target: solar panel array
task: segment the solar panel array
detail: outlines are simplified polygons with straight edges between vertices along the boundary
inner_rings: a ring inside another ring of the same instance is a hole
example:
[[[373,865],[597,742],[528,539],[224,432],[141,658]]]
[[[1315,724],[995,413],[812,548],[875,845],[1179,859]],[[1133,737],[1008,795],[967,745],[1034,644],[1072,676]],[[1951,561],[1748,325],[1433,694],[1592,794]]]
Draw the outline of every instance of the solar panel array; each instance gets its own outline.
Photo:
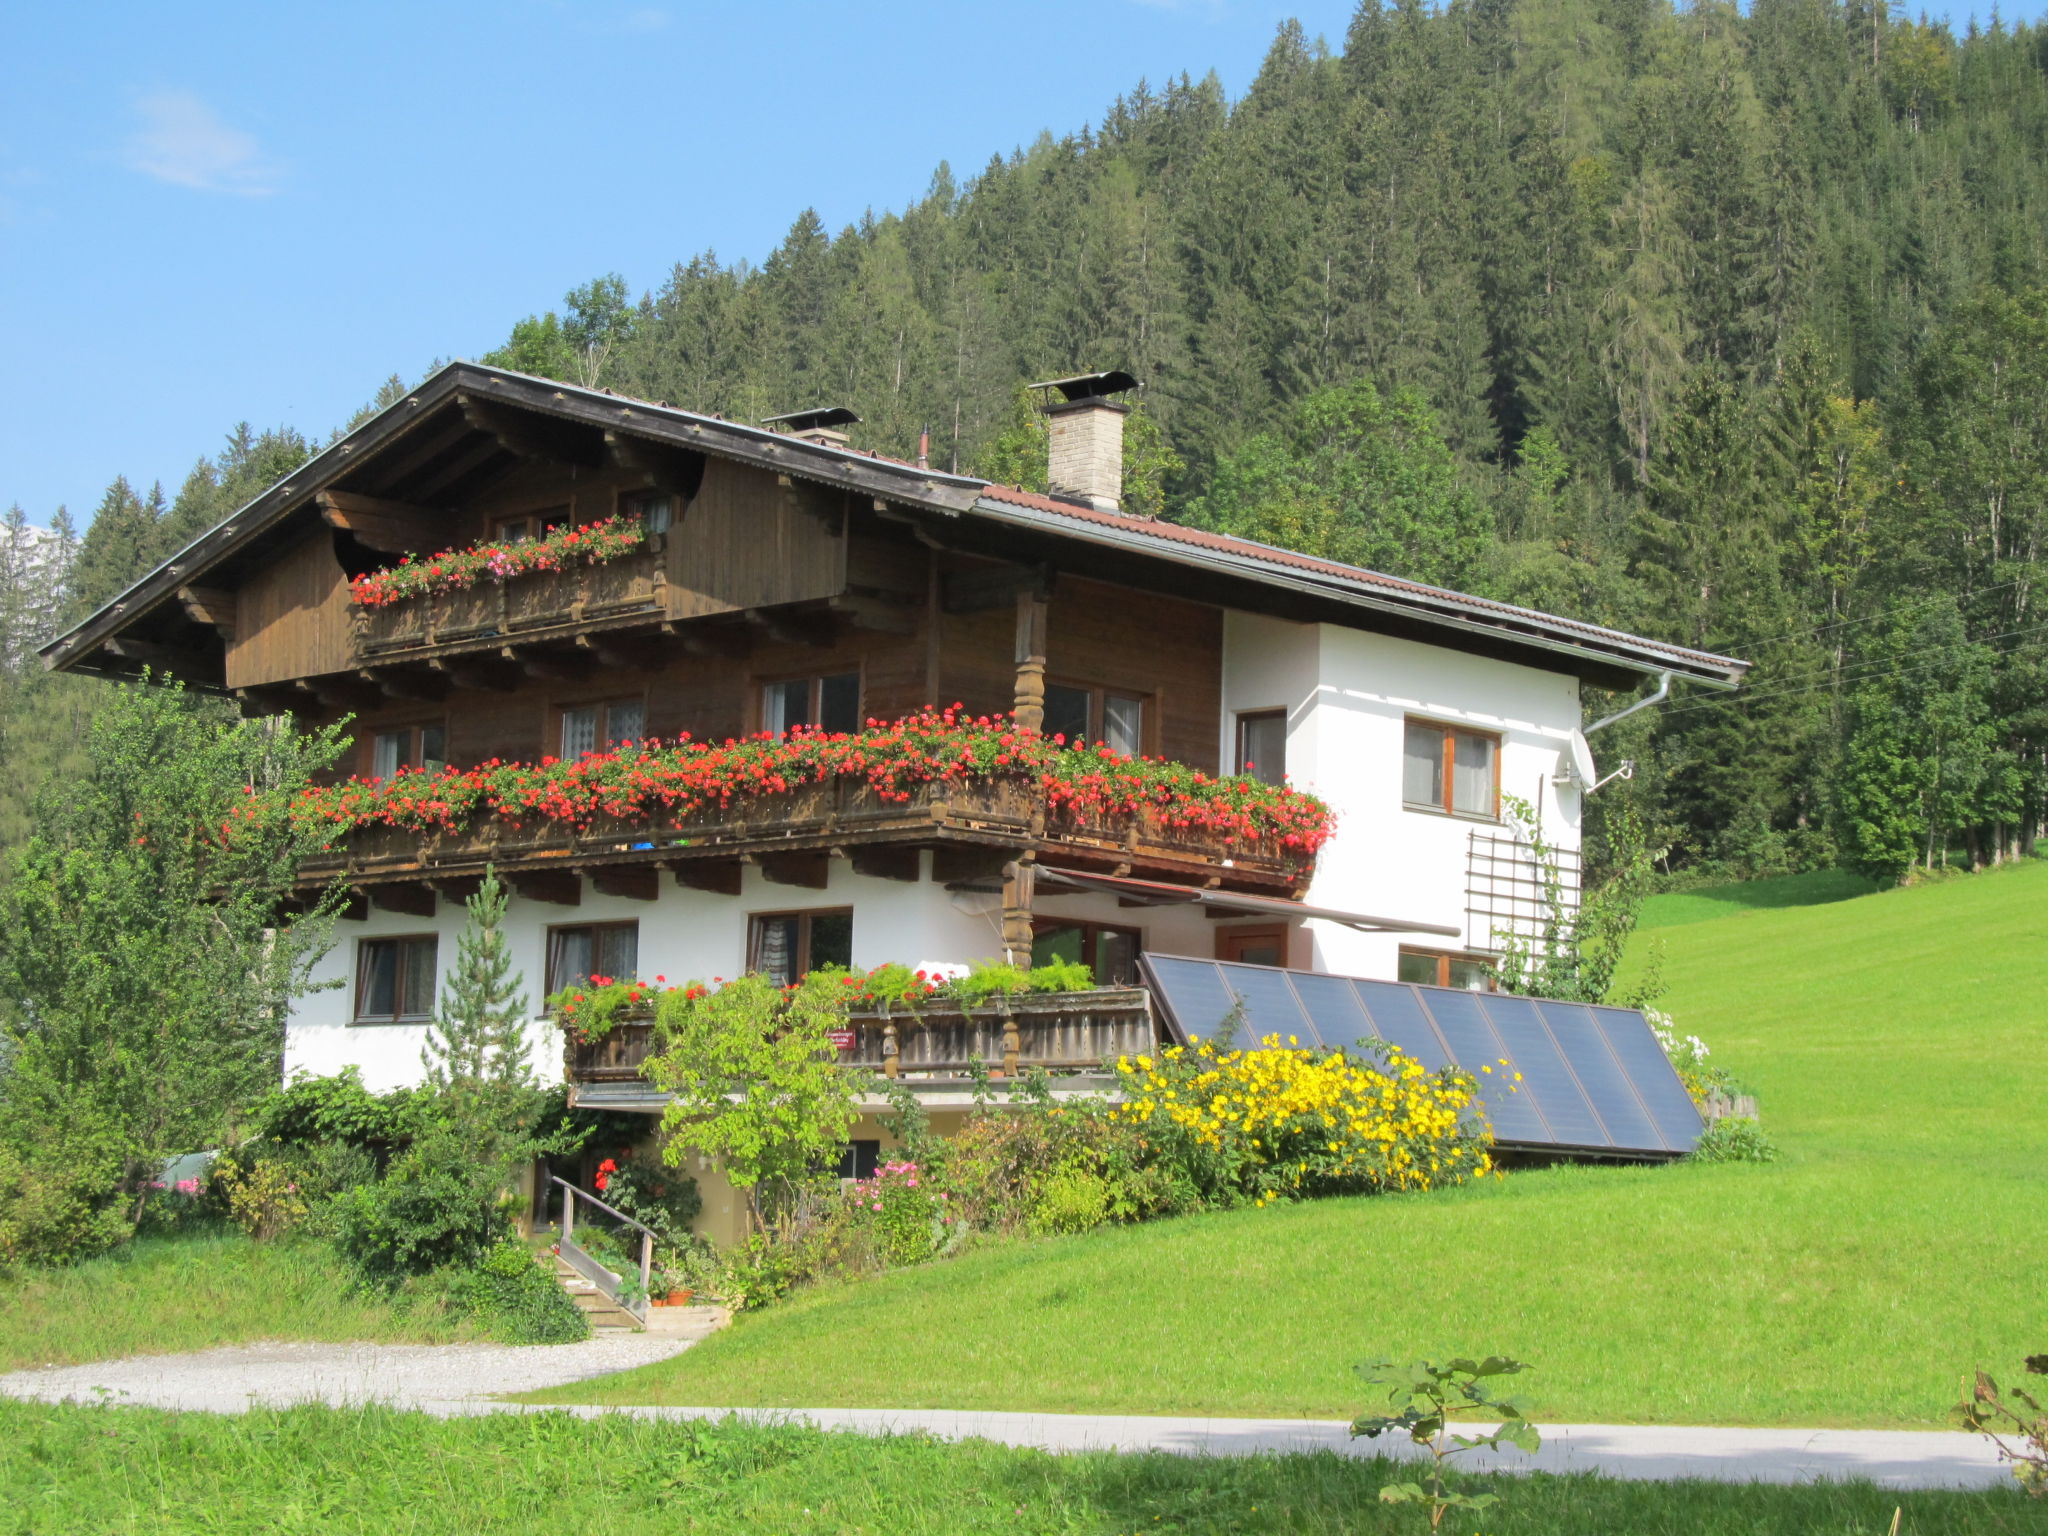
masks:
[[[1638,1011],[1172,956],[1144,955],[1140,964],[1166,1019],[1181,1037],[1214,1038],[1235,1010],[1242,1009],[1235,1037],[1244,1046],[1270,1035],[1325,1049],[1346,1049],[1384,1040],[1432,1071],[1452,1063],[1480,1077],[1480,1098],[1501,1147],[1589,1151],[1629,1157],[1662,1158],[1689,1152],[1704,1128],[1696,1109],[1643,1015]],[[1523,1077],[1512,1091],[1502,1060]]]

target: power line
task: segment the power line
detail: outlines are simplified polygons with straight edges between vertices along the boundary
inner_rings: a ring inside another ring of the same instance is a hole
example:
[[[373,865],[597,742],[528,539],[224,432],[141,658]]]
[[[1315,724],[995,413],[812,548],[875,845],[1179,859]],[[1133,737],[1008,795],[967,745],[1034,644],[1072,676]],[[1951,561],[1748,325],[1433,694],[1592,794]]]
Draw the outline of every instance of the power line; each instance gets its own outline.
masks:
[[[1841,620],[1766,637],[1707,642],[1703,648],[1716,651],[1723,645],[1764,645],[1783,640],[1800,638],[1916,612],[1952,599],[1959,603],[2021,584],[2033,578],[2022,578],[1958,594],[1945,594],[1897,609],[1893,609],[1859,618]]]

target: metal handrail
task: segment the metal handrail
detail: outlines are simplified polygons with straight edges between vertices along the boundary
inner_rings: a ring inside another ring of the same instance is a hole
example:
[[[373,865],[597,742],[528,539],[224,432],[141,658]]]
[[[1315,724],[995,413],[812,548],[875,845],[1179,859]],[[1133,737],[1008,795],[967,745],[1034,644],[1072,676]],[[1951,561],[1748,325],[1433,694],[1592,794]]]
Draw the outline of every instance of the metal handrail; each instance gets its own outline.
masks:
[[[647,1321],[648,1295],[651,1280],[653,1247],[656,1236],[652,1229],[564,1179],[550,1174],[549,1181],[562,1187],[563,1199],[560,1245],[568,1250],[571,1264],[611,1299],[644,1325]],[[612,1272],[606,1269],[574,1241],[575,1205],[578,1198],[640,1232],[639,1282],[642,1299],[637,1307],[620,1301],[616,1285],[618,1277],[612,1276],[613,1284],[608,1287],[598,1275],[611,1276]],[[574,1261],[579,1257],[600,1273],[595,1276]]]

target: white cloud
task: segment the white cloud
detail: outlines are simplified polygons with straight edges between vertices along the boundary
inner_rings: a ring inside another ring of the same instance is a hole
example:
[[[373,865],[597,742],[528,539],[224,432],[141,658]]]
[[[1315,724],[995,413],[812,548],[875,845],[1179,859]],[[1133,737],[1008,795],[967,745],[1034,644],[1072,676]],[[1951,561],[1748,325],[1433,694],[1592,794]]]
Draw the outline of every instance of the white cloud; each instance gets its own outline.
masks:
[[[228,124],[197,95],[184,91],[159,91],[140,97],[135,104],[140,126],[125,144],[124,161],[133,170],[170,184],[196,190],[246,196],[265,196],[275,191],[283,168],[263,152],[255,137]]]

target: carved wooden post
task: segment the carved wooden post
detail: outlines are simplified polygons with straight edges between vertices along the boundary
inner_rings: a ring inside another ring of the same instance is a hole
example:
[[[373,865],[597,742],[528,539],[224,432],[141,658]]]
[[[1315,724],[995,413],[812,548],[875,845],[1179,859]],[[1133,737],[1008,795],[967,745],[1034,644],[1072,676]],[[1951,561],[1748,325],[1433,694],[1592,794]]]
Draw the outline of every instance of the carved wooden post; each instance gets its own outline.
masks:
[[[898,1029],[894,1019],[889,1019],[884,1022],[882,1041],[883,1069],[885,1077],[893,1079],[900,1075],[899,1059],[900,1049]]]
[[[1004,999],[1004,1021],[1002,1033],[1003,1055],[1003,1076],[1014,1080],[1018,1073],[1021,1050],[1020,1030],[1015,1016]]]
[[[1015,655],[1016,677],[1013,711],[1017,725],[1034,730],[1042,728],[1044,714],[1048,603],[1042,588],[1036,587],[1018,593]]]
[[[1035,865],[1022,859],[1004,864],[1003,872],[1002,939],[1007,963],[1026,967],[1030,965],[1033,945],[1032,910],[1035,882]]]

